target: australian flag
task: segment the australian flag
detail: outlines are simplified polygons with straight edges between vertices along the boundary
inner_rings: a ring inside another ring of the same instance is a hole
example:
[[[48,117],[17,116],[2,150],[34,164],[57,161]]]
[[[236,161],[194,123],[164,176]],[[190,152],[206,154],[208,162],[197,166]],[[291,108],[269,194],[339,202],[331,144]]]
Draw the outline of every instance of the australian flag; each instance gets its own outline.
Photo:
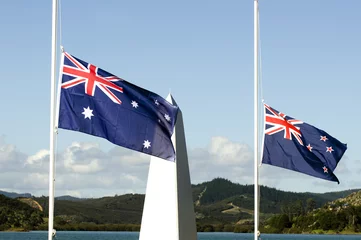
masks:
[[[123,147],[168,160],[175,161],[175,151],[171,139],[177,116],[178,111],[178,107],[174,106],[161,97],[154,93],[134,85],[93,65],[73,56],[66,52],[62,53],[61,79],[61,85],[58,128],[61,128],[81,132],[106,139],[115,144]]]
[[[324,131],[306,123],[288,116],[264,104],[265,110],[265,128],[264,145],[262,163],[268,164],[310,175],[316,177],[331,181],[340,182],[333,172],[348,146],[341,142]]]

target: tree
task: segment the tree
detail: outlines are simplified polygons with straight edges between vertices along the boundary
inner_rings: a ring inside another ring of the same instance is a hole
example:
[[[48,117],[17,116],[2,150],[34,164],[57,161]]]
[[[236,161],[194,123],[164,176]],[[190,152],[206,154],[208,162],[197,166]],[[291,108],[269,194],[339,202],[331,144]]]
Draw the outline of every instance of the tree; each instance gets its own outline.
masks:
[[[292,222],[289,220],[289,216],[285,214],[278,214],[280,215],[276,215],[270,218],[268,222],[270,226],[274,228],[274,229],[277,233],[281,233],[285,228],[289,228],[292,226]]]
[[[295,201],[297,202],[292,202],[285,204],[281,205],[281,212],[286,215],[288,216],[290,222],[292,221],[293,217],[297,217],[303,215],[304,215],[305,210],[304,212],[303,202],[300,200]]]
[[[304,209],[303,202],[300,200],[298,200],[292,205],[293,215],[297,217],[303,215],[304,215],[305,211]]]
[[[326,212],[322,212],[319,214],[318,221],[322,230],[331,230],[336,229],[339,227],[340,223],[337,218],[336,214],[330,211],[324,211]]]
[[[313,211],[316,207],[316,203],[314,199],[312,198],[308,198],[306,201],[306,211],[309,212]]]

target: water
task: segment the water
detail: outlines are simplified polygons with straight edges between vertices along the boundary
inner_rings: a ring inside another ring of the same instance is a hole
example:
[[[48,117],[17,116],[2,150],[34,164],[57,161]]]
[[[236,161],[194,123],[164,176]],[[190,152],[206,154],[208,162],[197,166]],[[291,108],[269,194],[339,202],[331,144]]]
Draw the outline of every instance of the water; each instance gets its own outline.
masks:
[[[58,231],[55,240],[139,240],[139,232],[81,232]],[[285,235],[277,234],[266,234],[262,236],[262,240],[309,240],[313,239],[326,240],[361,240],[361,235],[293,235],[289,234]],[[0,232],[0,240],[47,240],[47,231],[35,231],[33,232]],[[198,240],[253,240],[253,234],[233,233],[198,233]]]

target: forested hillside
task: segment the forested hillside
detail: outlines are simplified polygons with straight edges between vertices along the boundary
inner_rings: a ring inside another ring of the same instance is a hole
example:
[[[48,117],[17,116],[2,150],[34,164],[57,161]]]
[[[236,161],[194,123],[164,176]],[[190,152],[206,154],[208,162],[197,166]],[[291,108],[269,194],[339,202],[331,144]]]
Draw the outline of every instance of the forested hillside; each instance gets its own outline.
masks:
[[[141,221],[144,199],[144,194],[124,194],[126,195],[88,199],[81,199],[69,196],[57,197],[55,201],[55,222],[57,229],[78,230],[137,230]],[[196,185],[192,185],[194,204],[198,229],[200,231],[251,231],[253,222],[253,205],[254,201],[253,194],[253,185],[246,185],[236,184],[226,179],[221,178],[217,178],[213,180]],[[299,193],[283,191],[272,188],[261,186],[260,190],[261,200],[260,209],[261,213],[260,215],[262,224],[273,226],[266,221],[279,214],[288,216],[290,222],[294,223],[292,217],[305,215],[306,213],[323,206],[327,203],[346,196],[358,190],[352,190],[330,193]],[[32,197],[44,210],[44,217],[47,217],[48,205],[48,197]],[[39,227],[46,230],[46,223]],[[167,209],[159,209],[159,211],[167,211]],[[241,230],[238,226],[242,226]]]
[[[34,229],[42,223],[43,223],[43,215],[41,211],[32,207],[27,204],[20,201],[16,199],[9,198],[3,195],[0,195],[0,230],[2,231],[10,229],[14,229],[18,228],[26,230]]]
[[[361,191],[355,192],[344,198],[341,198],[323,205],[323,207],[316,209],[309,208],[303,209],[300,204],[298,208],[286,209],[280,214],[275,215],[265,221],[263,230],[264,232],[281,233],[357,233],[361,232]]]

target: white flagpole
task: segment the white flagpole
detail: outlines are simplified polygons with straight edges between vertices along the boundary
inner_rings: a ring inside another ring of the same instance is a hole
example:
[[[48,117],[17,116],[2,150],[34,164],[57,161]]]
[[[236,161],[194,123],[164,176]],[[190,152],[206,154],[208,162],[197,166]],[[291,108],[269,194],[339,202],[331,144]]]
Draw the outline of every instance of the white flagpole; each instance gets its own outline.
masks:
[[[54,184],[55,180],[54,176],[55,168],[55,139],[56,135],[55,120],[55,112],[56,90],[55,82],[56,76],[56,56],[57,24],[57,10],[58,4],[57,0],[52,0],[52,32],[51,55],[51,81],[50,104],[50,147],[49,152],[50,152],[49,175],[49,200],[48,235],[48,240],[52,240],[53,238],[54,211]]]
[[[258,240],[259,212],[259,196],[258,187],[259,189],[258,182],[258,143],[259,143],[258,138],[258,61],[258,5],[258,0],[254,0],[254,240]]]

